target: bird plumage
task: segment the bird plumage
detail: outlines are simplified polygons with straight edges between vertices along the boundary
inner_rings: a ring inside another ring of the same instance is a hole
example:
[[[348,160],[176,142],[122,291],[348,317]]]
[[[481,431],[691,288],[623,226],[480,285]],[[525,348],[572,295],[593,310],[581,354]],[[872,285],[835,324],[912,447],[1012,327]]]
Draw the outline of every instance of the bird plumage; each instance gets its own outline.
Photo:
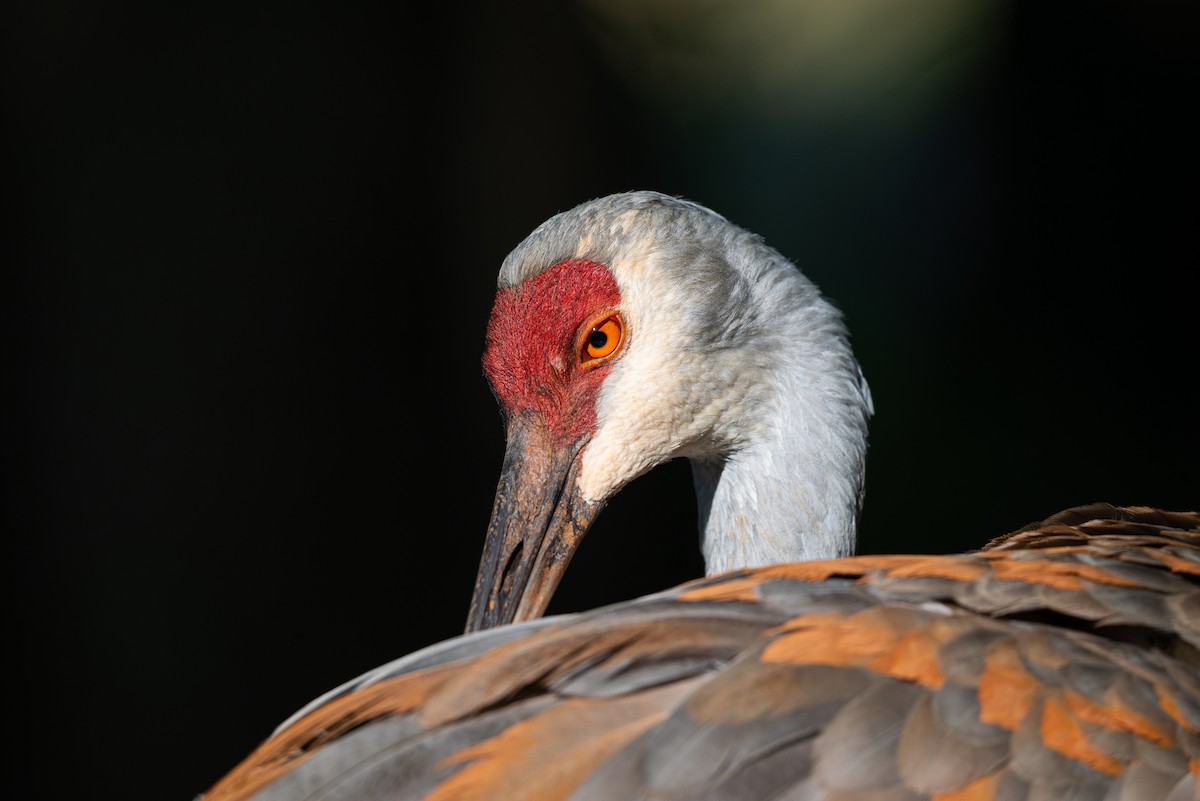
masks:
[[[596,610],[514,624],[444,642],[349,682],[283,726],[206,797],[208,801],[288,799],[671,799],[1193,799],[1200,758],[1200,514],[1097,505],[1034,526],[977,553],[932,556],[861,556],[737,571]]]
[[[795,267],[755,236],[696,204],[643,191],[598,199],[550,219],[503,262],[483,362],[507,424],[507,450],[468,622],[469,634],[432,646],[349,682],[301,709],[206,795],[206,801],[289,799],[904,799],[1196,799],[1200,765],[1200,513],[1100,505],[1071,509],[963,555],[850,556],[861,502],[870,396],[839,313]],[[539,618],[575,549],[606,501],[639,474],[675,456],[693,460],[708,577],[655,595],[580,614]]]

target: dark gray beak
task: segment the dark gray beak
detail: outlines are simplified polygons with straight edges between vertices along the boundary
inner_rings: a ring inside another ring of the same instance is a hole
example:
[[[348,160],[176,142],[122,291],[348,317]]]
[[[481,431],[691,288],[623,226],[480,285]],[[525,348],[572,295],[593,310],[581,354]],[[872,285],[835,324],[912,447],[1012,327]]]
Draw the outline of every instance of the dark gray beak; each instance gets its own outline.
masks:
[[[528,413],[510,419],[504,461],[466,627],[467,632],[496,627],[508,623],[541,617],[583,537],[605,504],[583,501],[576,488],[580,457],[586,438],[566,447],[554,443],[540,416]]]

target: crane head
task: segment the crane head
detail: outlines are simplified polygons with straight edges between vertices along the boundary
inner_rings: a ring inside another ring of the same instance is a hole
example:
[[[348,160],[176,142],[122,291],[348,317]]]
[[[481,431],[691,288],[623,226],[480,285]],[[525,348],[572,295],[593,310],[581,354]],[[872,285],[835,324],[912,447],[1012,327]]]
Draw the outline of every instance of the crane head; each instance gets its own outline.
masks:
[[[720,533],[741,525],[747,506],[777,495],[776,508],[809,512],[818,508],[801,495],[820,495],[824,506],[856,510],[869,399],[837,313],[791,263],[750,234],[700,205],[652,192],[632,192],[594,200],[551,218],[520,243],[502,264],[482,362],[506,425],[506,450],[467,624],[468,632],[541,616],[579,544],[606,503],[626,484],[659,464],[680,456],[692,459],[703,520]],[[718,550],[753,548],[755,520],[732,537],[701,536],[708,567],[725,567]],[[762,473],[752,457],[787,452],[789,464],[759,488],[733,473]],[[772,529],[820,532],[817,522],[768,521]],[[766,561],[775,557],[737,553],[732,562]],[[830,490],[828,476],[846,474],[843,489]],[[839,517],[829,528],[854,531]],[[807,474],[791,469],[790,462],[804,463]],[[796,448],[788,440],[793,434],[805,438]]]

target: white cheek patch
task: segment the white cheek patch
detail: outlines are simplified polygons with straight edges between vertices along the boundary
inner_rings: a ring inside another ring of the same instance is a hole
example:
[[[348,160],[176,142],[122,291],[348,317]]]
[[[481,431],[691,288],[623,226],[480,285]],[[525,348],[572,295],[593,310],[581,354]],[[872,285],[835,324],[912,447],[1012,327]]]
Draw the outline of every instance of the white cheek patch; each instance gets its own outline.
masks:
[[[621,292],[621,310],[628,324],[628,341],[621,357],[615,362],[596,400],[597,429],[584,451],[577,486],[586,501],[601,502],[657,464],[696,449],[711,448],[713,443],[704,441],[733,403],[745,397],[739,390],[739,373],[746,367],[712,353],[705,354],[705,371],[701,373],[687,369],[696,344],[687,340],[689,306],[681,289],[653,265],[658,256],[650,243],[635,243],[627,252],[641,252],[642,259],[615,258],[609,266]]]

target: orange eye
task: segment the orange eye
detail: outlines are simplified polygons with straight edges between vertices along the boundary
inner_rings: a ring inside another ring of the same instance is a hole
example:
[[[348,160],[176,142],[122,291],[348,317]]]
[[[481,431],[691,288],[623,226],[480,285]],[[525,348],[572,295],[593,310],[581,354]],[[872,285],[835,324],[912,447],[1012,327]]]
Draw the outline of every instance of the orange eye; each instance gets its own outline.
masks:
[[[585,329],[581,352],[581,361],[586,363],[608,358],[617,352],[622,344],[623,336],[623,322],[620,316],[614,313],[598,319]]]

